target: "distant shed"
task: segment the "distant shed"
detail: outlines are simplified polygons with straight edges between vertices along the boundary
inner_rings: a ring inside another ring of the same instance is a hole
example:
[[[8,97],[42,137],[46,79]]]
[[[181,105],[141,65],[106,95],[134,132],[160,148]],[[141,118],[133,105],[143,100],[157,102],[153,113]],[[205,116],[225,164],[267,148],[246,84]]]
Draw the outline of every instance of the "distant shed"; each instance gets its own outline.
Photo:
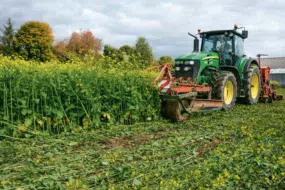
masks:
[[[273,80],[277,81],[282,85],[280,86],[285,87],[285,68],[281,68],[277,69],[271,69],[270,72],[270,79]]]
[[[279,82],[282,86],[283,87],[285,87],[285,57],[279,57],[277,58],[262,58],[261,61],[261,66],[269,66],[271,68],[270,73],[270,78],[271,80],[275,80]]]

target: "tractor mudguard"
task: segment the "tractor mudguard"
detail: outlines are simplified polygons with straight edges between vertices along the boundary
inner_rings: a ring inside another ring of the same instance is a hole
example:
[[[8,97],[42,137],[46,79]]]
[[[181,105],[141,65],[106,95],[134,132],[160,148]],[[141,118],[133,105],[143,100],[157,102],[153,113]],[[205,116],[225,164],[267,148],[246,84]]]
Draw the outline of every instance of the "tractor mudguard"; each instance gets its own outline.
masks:
[[[247,61],[245,65],[244,66],[243,70],[243,74],[247,74],[246,73],[249,68],[251,64],[256,64],[258,67],[258,63],[257,59],[254,59],[250,57]]]

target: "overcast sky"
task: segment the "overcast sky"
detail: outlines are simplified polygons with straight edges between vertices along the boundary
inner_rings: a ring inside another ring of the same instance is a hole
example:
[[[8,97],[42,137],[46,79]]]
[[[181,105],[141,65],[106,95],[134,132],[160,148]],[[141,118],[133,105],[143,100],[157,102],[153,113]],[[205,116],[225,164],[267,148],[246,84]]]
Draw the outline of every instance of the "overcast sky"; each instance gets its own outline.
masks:
[[[69,37],[73,31],[84,30],[90,29],[96,37],[103,39],[103,43],[118,47],[125,44],[134,45],[135,41],[138,36],[142,36],[146,37],[150,44],[156,57],[164,55],[169,55],[174,58],[185,53],[191,52],[193,48],[193,39],[187,35],[187,32],[197,33],[197,28],[201,28],[202,31],[222,29],[231,29],[235,23],[241,26],[245,26],[249,31],[249,38],[245,40],[245,50],[248,56],[254,56],[259,53],[266,53],[273,57],[285,56],[285,0],[207,0],[203,1],[199,0],[166,0],[162,1],[156,0],[146,0],[142,1],[136,0],[60,0],[0,0],[0,25],[2,26],[10,16],[18,29],[25,21],[36,20],[43,21],[49,23],[53,31],[56,40],[60,40]]]

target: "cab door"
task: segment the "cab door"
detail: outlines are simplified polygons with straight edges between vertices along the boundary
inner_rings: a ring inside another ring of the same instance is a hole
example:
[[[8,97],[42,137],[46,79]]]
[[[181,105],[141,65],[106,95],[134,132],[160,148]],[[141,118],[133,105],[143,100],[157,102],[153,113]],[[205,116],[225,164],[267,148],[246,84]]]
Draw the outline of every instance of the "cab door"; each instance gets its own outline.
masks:
[[[223,39],[225,40],[222,45],[223,47],[223,51],[221,53],[222,60],[222,64],[228,66],[233,66],[235,62],[233,55],[234,49],[234,45],[233,45],[234,43],[233,36],[227,36]]]
[[[233,41],[234,45],[233,58],[233,64],[234,62],[233,66],[238,67],[239,64],[243,56],[245,56],[244,53],[244,42],[242,38],[236,35],[234,35],[234,39]]]

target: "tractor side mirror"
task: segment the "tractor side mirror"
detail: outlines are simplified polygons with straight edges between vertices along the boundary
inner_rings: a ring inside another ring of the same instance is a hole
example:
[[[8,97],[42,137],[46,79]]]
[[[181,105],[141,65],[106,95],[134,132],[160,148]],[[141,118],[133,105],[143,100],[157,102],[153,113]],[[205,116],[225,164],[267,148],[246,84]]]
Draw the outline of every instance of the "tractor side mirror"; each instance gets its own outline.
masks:
[[[243,39],[248,38],[248,31],[247,30],[243,30],[242,33],[242,37],[245,38]]]

